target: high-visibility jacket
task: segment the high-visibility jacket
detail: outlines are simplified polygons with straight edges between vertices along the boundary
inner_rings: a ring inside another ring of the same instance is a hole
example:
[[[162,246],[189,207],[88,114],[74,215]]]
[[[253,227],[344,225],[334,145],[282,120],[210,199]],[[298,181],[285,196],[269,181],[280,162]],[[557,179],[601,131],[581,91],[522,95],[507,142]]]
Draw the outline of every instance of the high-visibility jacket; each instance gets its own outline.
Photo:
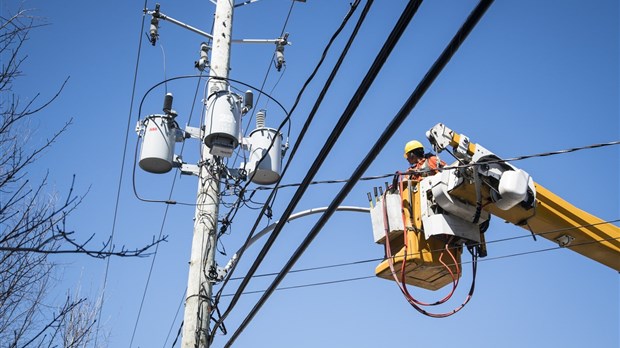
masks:
[[[439,168],[443,167],[447,164],[443,161],[438,162],[438,158],[434,155],[428,155],[424,158],[420,159],[416,163],[412,164],[409,170],[420,172],[411,174],[411,180],[418,182],[424,177],[433,175],[437,173]]]

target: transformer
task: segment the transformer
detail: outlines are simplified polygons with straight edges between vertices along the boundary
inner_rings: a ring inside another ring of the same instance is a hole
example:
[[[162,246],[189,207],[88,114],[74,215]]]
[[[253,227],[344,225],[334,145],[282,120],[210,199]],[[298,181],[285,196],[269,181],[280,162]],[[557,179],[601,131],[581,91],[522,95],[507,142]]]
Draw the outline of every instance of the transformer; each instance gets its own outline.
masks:
[[[252,182],[261,185],[268,185],[277,182],[281,174],[282,142],[282,134],[275,129],[265,127],[265,110],[258,111],[256,117],[257,128],[251,132],[249,137],[245,139],[247,148],[250,153],[250,157],[249,161],[245,167],[248,171],[248,176]]]
[[[205,119],[205,135],[204,142],[206,146],[210,148],[210,153],[215,156],[230,157],[239,143],[240,128],[241,106],[240,98],[229,92],[217,92],[218,94],[209,100],[206,110]]]
[[[150,115],[141,124],[143,134],[143,138],[140,155],[139,166],[144,170],[151,173],[160,174],[169,172],[173,166],[173,160],[175,147],[175,143],[179,137],[182,138],[182,132],[173,117],[166,115]]]

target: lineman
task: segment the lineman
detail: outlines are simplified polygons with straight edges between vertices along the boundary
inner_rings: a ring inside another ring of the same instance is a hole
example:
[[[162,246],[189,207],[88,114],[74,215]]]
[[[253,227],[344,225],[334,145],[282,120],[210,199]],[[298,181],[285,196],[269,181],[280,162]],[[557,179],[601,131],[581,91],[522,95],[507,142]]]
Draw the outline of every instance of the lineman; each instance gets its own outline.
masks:
[[[436,174],[439,168],[445,167],[446,163],[438,159],[434,154],[430,153],[425,154],[423,145],[418,140],[412,140],[407,142],[404,149],[404,156],[410,165],[409,170],[417,172],[411,175],[411,179],[418,182],[424,177]]]

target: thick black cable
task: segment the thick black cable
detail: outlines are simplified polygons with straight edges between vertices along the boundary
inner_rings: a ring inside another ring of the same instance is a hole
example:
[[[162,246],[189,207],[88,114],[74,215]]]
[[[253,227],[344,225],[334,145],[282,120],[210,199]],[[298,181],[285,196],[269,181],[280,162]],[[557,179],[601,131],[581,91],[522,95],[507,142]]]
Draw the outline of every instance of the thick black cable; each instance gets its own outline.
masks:
[[[295,155],[303,138],[309,127],[322,101],[338,71],[368,12],[373,1],[369,0],[363,10],[353,31],[338,60],[317,99],[312,110],[307,119],[292,150],[291,154],[276,184],[276,186],[280,183],[289,167],[292,159]],[[237,303],[239,296],[247,285],[249,281],[275,240],[283,225],[281,222],[272,234],[254,262],[249,272],[244,279],[236,292],[238,295],[233,297],[228,307],[214,327],[211,337]],[[326,56],[328,50],[335,39],[342,30],[361,1],[357,0],[355,3],[351,4],[351,8],[340,26],[333,35],[324,51],[321,59],[299,93],[291,110],[291,114],[298,104],[305,89],[313,78]],[[268,207],[270,202],[275,195],[277,191],[273,190],[267,199],[252,229],[238,254],[238,260],[242,257],[245,250],[249,244],[259,224],[261,219]],[[307,184],[298,189],[293,199],[290,203],[282,217],[287,216],[279,221],[285,221],[290,215],[308,186]],[[306,181],[311,180],[318,170],[330,150],[324,149],[314,162]],[[216,296],[215,303],[217,304],[224,288],[236,268],[237,262],[231,269]],[[344,113],[340,121],[345,119]],[[319,156],[324,156],[320,161]],[[359,90],[364,90],[361,86]],[[338,132],[342,132],[341,128]]]
[[[276,226],[269,239],[261,251],[261,254],[263,258],[279,234],[288,218],[305,192],[316,173],[325,160],[327,156],[336,142],[367,92],[392,51],[417,11],[422,2],[421,0],[413,0],[408,3],[393,29],[389,35],[365,76],[347,106],[326,142],[294,196],[279,222]],[[264,294],[257,304],[235,332],[226,344],[228,348],[249,323],[276,286],[279,281],[274,281],[275,286],[270,287],[271,291]],[[251,270],[257,268],[262,259],[258,259],[253,265]],[[367,6],[373,2],[368,0]],[[249,276],[253,273],[247,272]]]
[[[355,36],[358,30],[354,30],[338,61],[334,67],[315,103],[313,110],[308,116],[304,125],[292,150],[288,160],[281,173],[280,177],[276,183],[276,187],[280,183],[287,171],[292,159],[295,155],[300,144],[304,137],[325,94],[329,88]],[[289,114],[288,118],[296,108],[305,90],[316,74],[324,61],[332,44],[343,29],[359,4],[360,0],[358,0],[351,5],[351,9],[347,14],[339,27],[332,36],[325,48],[319,61],[299,92]],[[240,250],[239,259],[242,255],[254,234],[263,216],[269,208],[270,203],[276,195],[275,189],[271,193],[264,204],[244,244]],[[229,272],[220,289],[215,297],[215,303],[217,304],[223,290],[227,284],[230,276],[234,273],[236,264]],[[226,317],[234,305],[235,300],[231,304],[220,320],[222,320]],[[242,196],[249,184],[248,182],[242,189],[239,195]],[[214,333],[220,324],[218,321],[215,325]],[[362,23],[359,19],[356,28]]]
[[[492,3],[494,0],[481,0],[476,7],[470,14],[467,19],[430,69],[405,103],[384,131],[363,160],[351,176],[351,180],[343,187],[334,199],[326,212],[322,215],[304,240],[294,253],[263,295],[230,338],[224,347],[230,347],[251,321],[263,305],[321,230],[336,209],[342,202],[388,141],[407,117],[466,38]],[[401,19],[405,18],[402,24],[399,18],[399,23],[403,26],[400,32],[402,33],[420,5],[420,1],[411,1],[403,13]],[[361,98],[355,101],[360,103]]]
[[[127,152],[128,139],[131,123],[131,118],[137,83],[137,79],[141,53],[142,40],[143,38],[142,34],[144,27],[145,19],[145,15],[143,15],[140,27],[136,61],[132,86],[132,92],[131,96],[126,129],[119,179],[117,190],[116,199],[113,217],[112,228],[109,240],[109,251],[111,251],[114,245],[113,242],[118,214],[122,182]],[[101,296],[101,302],[98,309],[97,322],[95,333],[94,346],[97,346],[104,301],[106,287],[110,264],[110,257],[107,257]],[[146,8],[147,0],[145,0],[143,8]]]
[[[298,146],[303,139],[308,128],[313,119],[317,109],[321,102],[340,66],[357,31],[357,28],[350,37],[349,41],[341,54],[340,58],[332,70],[332,72],[324,85],[323,89],[316,101],[313,110],[308,117],[298,136],[298,138],[281,173],[276,185],[279,185],[296,153]],[[361,0],[356,0],[351,6],[351,8],[338,28],[331,37],[313,71],[306,80],[298,94],[289,113],[278,128],[278,132],[289,119],[299,103],[307,87],[314,78],[319,69],[322,65],[333,43],[348,22]],[[254,226],[246,240],[246,244],[251,238],[271,202],[275,200],[277,192],[273,191],[265,202],[257,220]],[[234,211],[231,210],[225,217],[225,221],[231,221],[230,217],[240,208],[241,204],[236,203],[233,207]],[[238,201],[241,201],[244,193],[252,180],[249,180],[240,191]],[[265,151],[264,158],[268,154],[276,138],[274,139]],[[259,163],[264,159],[262,158],[256,163]],[[225,279],[223,287],[227,284]],[[290,121],[289,123],[289,134],[290,132]],[[216,302],[218,297],[216,294]]]

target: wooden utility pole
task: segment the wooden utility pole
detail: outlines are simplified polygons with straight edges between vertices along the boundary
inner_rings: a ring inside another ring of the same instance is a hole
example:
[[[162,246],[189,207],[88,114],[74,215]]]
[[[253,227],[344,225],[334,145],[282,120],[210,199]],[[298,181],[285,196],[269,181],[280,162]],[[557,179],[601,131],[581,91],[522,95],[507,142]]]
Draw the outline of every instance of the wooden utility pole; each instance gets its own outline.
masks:
[[[193,236],[184,318],[182,342],[182,348],[203,348],[208,346],[211,309],[212,289],[216,267],[215,256],[217,241],[217,228],[220,193],[221,162],[219,158],[209,154],[210,150],[204,143],[202,146]],[[211,56],[210,77],[220,77],[225,79],[210,79],[208,85],[209,97],[206,102],[208,107],[215,104],[215,100],[220,97],[225,98],[228,94],[228,79],[233,12],[233,0],[218,0],[216,6]]]

